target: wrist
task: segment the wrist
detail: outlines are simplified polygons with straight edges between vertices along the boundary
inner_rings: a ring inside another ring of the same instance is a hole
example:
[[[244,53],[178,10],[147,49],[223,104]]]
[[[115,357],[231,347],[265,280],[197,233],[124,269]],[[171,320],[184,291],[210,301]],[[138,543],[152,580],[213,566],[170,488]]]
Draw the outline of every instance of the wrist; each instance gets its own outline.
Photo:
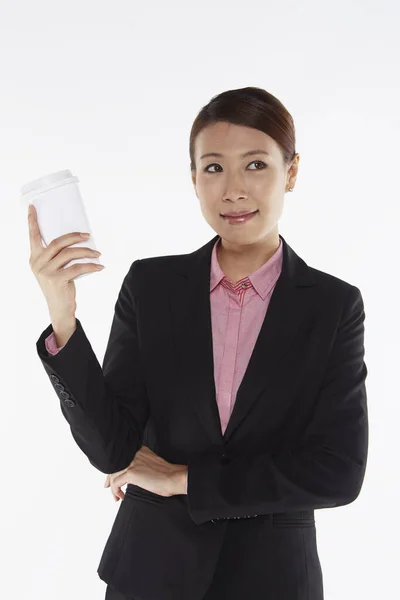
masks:
[[[60,319],[51,317],[52,328],[56,339],[57,346],[61,347],[65,345],[75,331],[77,327],[76,320],[75,316]]]
[[[171,477],[172,485],[172,495],[176,495],[187,494],[187,471],[188,469],[186,465],[183,465],[173,473]]]

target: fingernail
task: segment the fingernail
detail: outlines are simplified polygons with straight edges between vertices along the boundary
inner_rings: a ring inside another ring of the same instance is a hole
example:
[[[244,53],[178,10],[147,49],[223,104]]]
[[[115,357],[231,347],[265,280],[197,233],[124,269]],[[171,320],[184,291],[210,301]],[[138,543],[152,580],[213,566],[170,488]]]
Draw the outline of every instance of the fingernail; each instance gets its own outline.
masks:
[[[82,233],[80,234],[82,238],[86,239],[90,237],[90,233]]]

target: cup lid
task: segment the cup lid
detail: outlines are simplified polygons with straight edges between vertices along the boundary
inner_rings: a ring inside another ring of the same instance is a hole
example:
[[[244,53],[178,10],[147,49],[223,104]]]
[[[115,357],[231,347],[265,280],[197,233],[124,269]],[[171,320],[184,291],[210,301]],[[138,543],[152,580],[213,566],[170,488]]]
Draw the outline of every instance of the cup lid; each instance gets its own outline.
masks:
[[[44,187],[51,186],[64,180],[72,178],[72,174],[70,170],[60,170],[62,171],[55,172],[32,181],[22,186],[21,191],[22,195],[38,190]]]

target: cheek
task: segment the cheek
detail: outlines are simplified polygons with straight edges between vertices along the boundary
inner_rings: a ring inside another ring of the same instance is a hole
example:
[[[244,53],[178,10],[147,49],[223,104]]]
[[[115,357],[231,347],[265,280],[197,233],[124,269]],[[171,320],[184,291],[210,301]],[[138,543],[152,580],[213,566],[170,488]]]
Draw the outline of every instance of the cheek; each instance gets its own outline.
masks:
[[[204,197],[209,196],[215,195],[219,191],[221,187],[221,183],[211,179],[206,179],[200,178],[197,184],[197,191],[199,195]]]
[[[222,192],[216,185],[213,186],[197,186],[197,194],[201,207],[203,211],[212,211],[220,205]]]
[[[246,183],[247,189],[253,191],[251,192],[256,193],[260,196],[263,196],[273,194],[279,183],[277,178],[271,172],[267,174],[262,174],[260,173],[258,177],[249,178]]]
[[[217,202],[213,202],[209,197],[205,199],[204,197],[200,199],[200,205],[203,215],[213,218],[219,213],[218,204]]]

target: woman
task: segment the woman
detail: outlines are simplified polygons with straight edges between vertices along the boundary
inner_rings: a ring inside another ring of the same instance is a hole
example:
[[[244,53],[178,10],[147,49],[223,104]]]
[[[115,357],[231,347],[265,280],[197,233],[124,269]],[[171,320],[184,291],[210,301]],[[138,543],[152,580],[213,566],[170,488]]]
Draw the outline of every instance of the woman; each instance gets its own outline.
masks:
[[[316,543],[315,510],[351,504],[361,492],[367,461],[368,431],[364,352],[364,305],[358,287],[307,265],[277,231],[286,192],[294,190],[299,165],[293,119],[279,100],[264,90],[250,87],[221,93],[202,108],[193,125],[190,137],[191,176],[204,218],[217,235],[192,253],[134,260],[120,288],[102,368],[98,362],[79,319],[64,317],[55,300],[55,282],[60,282],[95,267],[77,264],[61,272],[61,266],[79,256],[90,256],[89,250],[69,248],[73,233],[53,241],[46,250],[39,246],[39,235],[34,217],[30,219],[31,265],[48,300],[52,321],[37,341],[38,354],[58,396],[75,441],[95,467],[104,472],[116,498],[123,498],[98,568],[99,577],[107,583],[107,600],[281,600],[323,600],[323,577]]]

